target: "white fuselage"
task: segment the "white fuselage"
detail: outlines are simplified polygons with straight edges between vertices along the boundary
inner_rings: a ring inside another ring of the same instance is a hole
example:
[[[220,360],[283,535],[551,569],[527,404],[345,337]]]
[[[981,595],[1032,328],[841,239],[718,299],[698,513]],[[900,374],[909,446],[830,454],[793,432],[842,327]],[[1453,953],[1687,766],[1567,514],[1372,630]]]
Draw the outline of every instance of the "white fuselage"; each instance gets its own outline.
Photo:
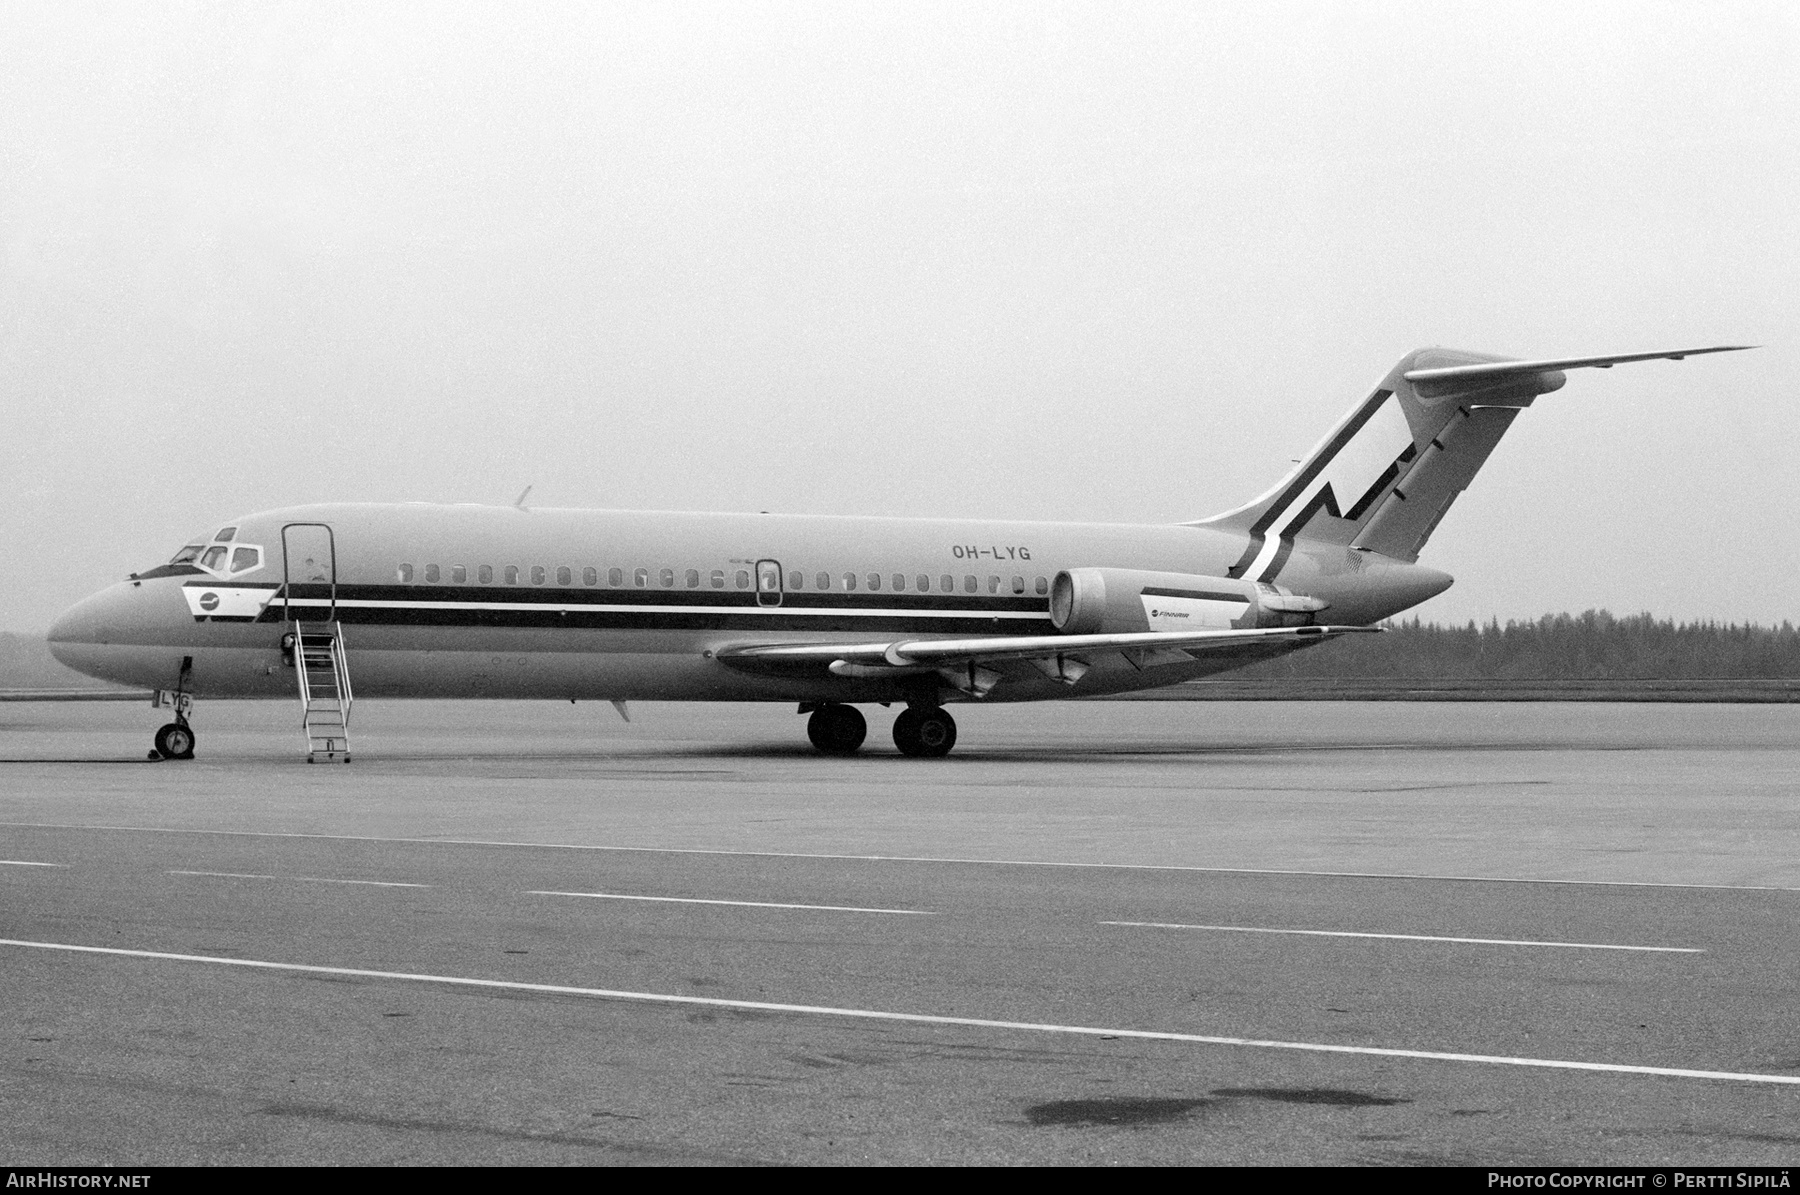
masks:
[[[88,674],[147,688],[172,689],[187,660],[186,689],[199,696],[292,696],[295,682],[281,645],[294,620],[338,622],[360,696],[680,700],[882,701],[901,697],[889,682],[859,678],[750,675],[719,662],[717,652],[746,644],[865,642],[873,639],[1054,634],[1048,615],[1048,583],[1060,570],[1105,567],[1224,577],[1246,549],[1246,536],[1209,527],[564,510],[474,506],[334,504],[262,512],[234,521],[229,541],[204,543],[197,559],[122,582],[72,608],[49,634],[56,657]],[[1300,542],[1274,579],[1282,589],[1324,600],[1334,623],[1371,624],[1442,591],[1451,580],[1441,572],[1346,547]],[[1117,658],[1070,686],[1027,671],[994,688],[990,700],[1036,700],[1170,684],[1280,654],[1289,644],[1148,669]]]

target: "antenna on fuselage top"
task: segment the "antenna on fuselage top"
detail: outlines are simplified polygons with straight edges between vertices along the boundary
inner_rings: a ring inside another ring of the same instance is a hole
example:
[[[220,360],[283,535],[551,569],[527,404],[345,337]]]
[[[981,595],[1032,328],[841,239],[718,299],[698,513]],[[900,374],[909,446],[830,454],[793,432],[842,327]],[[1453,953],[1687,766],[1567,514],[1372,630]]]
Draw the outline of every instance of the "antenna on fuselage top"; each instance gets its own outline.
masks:
[[[528,509],[525,504],[527,498],[535,486],[528,484],[518,497],[514,504],[515,508],[522,510]]]

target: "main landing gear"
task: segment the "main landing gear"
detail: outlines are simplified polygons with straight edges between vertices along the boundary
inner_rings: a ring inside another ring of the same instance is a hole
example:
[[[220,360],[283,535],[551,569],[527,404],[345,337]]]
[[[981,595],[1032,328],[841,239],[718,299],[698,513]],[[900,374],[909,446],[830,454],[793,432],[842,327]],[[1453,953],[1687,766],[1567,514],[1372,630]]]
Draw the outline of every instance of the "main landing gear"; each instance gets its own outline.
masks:
[[[810,741],[821,752],[834,755],[850,755],[857,751],[864,741],[867,731],[866,721],[860,712],[851,706],[839,704],[825,704],[814,709],[808,721],[807,730]]]
[[[957,729],[954,720],[942,708],[934,707],[909,707],[896,718],[893,728],[893,739],[901,753],[910,757],[939,758],[948,755],[956,743]]]
[[[956,724],[949,714],[938,706],[917,706],[906,709],[895,719],[892,738],[902,754],[917,758],[939,758],[948,754],[955,745],[957,734]],[[812,708],[807,728],[809,738],[816,748],[827,755],[853,755],[862,745],[867,735],[867,724],[862,714],[851,705],[828,703]]]

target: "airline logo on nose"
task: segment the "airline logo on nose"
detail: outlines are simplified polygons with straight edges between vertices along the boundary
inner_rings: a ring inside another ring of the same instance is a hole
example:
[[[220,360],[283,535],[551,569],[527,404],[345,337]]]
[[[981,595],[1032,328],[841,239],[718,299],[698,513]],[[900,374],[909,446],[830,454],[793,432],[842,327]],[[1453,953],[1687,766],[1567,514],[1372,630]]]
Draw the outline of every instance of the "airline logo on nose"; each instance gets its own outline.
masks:
[[[198,619],[230,619],[253,620],[259,616],[275,592],[275,586],[258,586],[226,587],[197,584],[183,587],[183,594],[192,616]]]

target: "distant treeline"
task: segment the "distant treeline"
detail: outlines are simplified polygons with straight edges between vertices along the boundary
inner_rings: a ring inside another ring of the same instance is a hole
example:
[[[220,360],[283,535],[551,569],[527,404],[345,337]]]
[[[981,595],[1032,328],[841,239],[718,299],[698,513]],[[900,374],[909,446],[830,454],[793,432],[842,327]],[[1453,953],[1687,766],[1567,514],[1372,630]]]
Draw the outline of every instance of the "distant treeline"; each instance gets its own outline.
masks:
[[[1679,623],[1645,614],[1623,617],[1592,609],[1580,615],[1556,614],[1529,621],[1446,626],[1413,620],[1386,624],[1387,634],[1350,636],[1229,674],[1244,679],[1323,678],[1426,678],[1452,680],[1683,680],[1800,678],[1800,630],[1786,620],[1778,627],[1701,622]]]

